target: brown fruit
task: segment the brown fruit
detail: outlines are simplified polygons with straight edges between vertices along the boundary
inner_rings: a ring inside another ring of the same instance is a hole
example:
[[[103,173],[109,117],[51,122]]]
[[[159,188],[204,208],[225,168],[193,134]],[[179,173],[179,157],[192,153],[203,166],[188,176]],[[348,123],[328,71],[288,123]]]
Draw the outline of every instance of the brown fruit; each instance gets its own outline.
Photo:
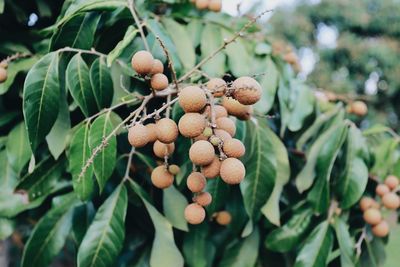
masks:
[[[382,197],[384,195],[390,192],[390,190],[388,186],[384,184],[379,184],[378,186],[377,184],[376,190],[376,194]]]
[[[191,160],[194,164],[202,166],[210,164],[213,161],[215,154],[214,148],[211,143],[201,140],[200,141],[196,141],[191,147],[189,151],[189,156]]]
[[[228,157],[239,158],[245,155],[245,147],[241,141],[237,139],[232,138],[225,141],[223,145],[223,150],[224,152]]]
[[[389,230],[389,225],[386,221],[382,221],[373,227],[372,228],[372,233],[377,237],[381,237],[381,238],[385,237],[389,234],[390,228]]]
[[[207,9],[209,4],[209,0],[196,0],[196,8],[200,10],[202,10]]]
[[[179,94],[179,103],[182,108],[185,112],[199,112],[206,106],[207,102],[207,98],[205,93],[200,87],[196,86],[186,86]]]
[[[169,165],[168,170],[172,175],[177,175],[180,171],[180,167],[178,165],[172,164],[174,165]]]
[[[202,134],[194,138],[194,141],[197,141],[202,140],[207,141],[208,139],[208,137],[207,137]]]
[[[152,172],[151,176],[151,180],[154,186],[160,189],[164,189],[169,187],[173,184],[174,180],[174,176],[170,173],[164,165],[163,165],[156,167]]]
[[[220,97],[224,95],[226,91],[227,87],[227,84],[223,79],[219,78],[213,78],[209,80],[209,81],[206,85],[208,90],[210,90],[213,94],[216,97]]]
[[[227,117],[228,116],[228,112],[227,111],[223,106],[219,105],[214,105],[215,120],[216,119],[223,117]],[[209,106],[207,106],[203,114],[209,118],[211,118],[211,107]]]
[[[295,65],[298,61],[298,57],[297,57],[296,53],[292,52],[288,52],[290,53],[285,54],[283,58],[286,62],[292,65]]]
[[[400,206],[400,200],[399,196],[395,193],[390,192],[390,193],[385,194],[382,198],[382,202],[383,204],[386,208],[394,210],[399,208]]]
[[[223,180],[228,184],[238,184],[244,179],[246,172],[245,168],[242,162],[239,160],[235,158],[228,158],[222,162],[220,170],[220,175],[222,179]]]
[[[7,79],[7,70],[5,68],[1,67],[0,68],[0,83],[2,83],[6,81]]]
[[[168,144],[173,142],[177,139],[179,132],[178,133],[178,128],[175,122],[171,119],[167,118],[163,118],[156,123],[157,129],[157,139],[163,143]]]
[[[216,12],[220,12],[222,8],[222,1],[220,0],[210,0],[209,6],[208,7],[211,11]]]
[[[234,122],[229,118],[225,117],[223,117],[216,120],[216,122],[217,128],[220,129],[224,130],[229,133],[232,138],[235,135],[236,131],[236,126]]]
[[[188,138],[193,138],[198,136],[202,134],[206,127],[206,121],[203,115],[202,115],[198,113],[185,113],[180,119],[178,125],[179,132],[184,136]]]
[[[196,203],[191,203],[193,204],[190,204],[185,208],[184,213],[185,219],[191,224],[199,224],[203,222],[205,218],[205,209],[200,205]]]
[[[151,53],[143,50],[141,51],[136,52],[132,58],[131,63],[132,67],[137,73],[141,75],[145,75],[149,73],[152,69],[154,61],[154,59]]]
[[[157,91],[161,91],[167,88],[169,84],[167,76],[161,73],[156,73],[158,74],[153,75],[151,79],[151,88],[152,88]]]
[[[216,156],[215,156],[212,162],[208,165],[202,167],[202,173],[205,177],[210,179],[215,178],[218,176],[219,176],[220,171],[221,163],[220,159]]]
[[[253,111],[252,107],[250,106],[243,105],[236,100],[232,98],[227,97],[223,97],[222,101],[222,105],[225,107],[229,114],[236,117],[241,120],[246,120],[250,119],[251,115],[252,115]]]
[[[203,191],[206,185],[206,179],[204,176],[204,175],[199,172],[194,172],[190,174],[187,179],[187,186],[190,191],[194,193],[197,193]]]
[[[366,211],[368,209],[373,207],[377,207],[376,204],[377,204],[375,200],[369,197],[363,197],[360,201],[359,206],[360,204],[360,208],[362,211]]]
[[[368,108],[366,104],[362,101],[356,101],[351,104],[349,109],[350,113],[352,113],[358,116],[365,116],[368,112]]]
[[[148,141],[151,142],[155,142],[157,139],[157,133],[156,131],[157,127],[155,123],[150,123],[146,125],[146,127],[148,131]]]
[[[223,226],[230,224],[232,220],[232,218],[231,214],[227,211],[222,211],[217,213],[216,218],[215,218],[217,223]]]
[[[6,60],[4,60],[0,62],[0,68],[8,69],[6,68],[8,68],[8,64]]]
[[[159,60],[158,59],[154,59],[152,68],[150,72],[150,74],[154,75],[159,73],[163,73],[164,71],[164,67],[163,63]]]
[[[382,221],[382,217],[381,212],[377,209],[373,208],[369,208],[371,209],[368,209],[364,212],[363,217],[366,223],[370,224],[371,225],[375,225],[381,222]]]
[[[193,200],[198,204],[204,207],[210,205],[212,201],[212,197],[210,193],[206,192],[202,192],[195,196]]]
[[[241,103],[241,104],[246,105],[252,105],[259,101],[261,99],[262,91],[261,85],[254,79],[250,77],[242,77],[237,79],[233,82],[232,87],[234,88],[233,97]]]
[[[214,131],[216,136],[219,137],[224,143],[227,140],[231,139],[233,137],[226,131],[221,129],[217,129]]]
[[[156,156],[163,159],[165,156],[169,156],[173,153],[175,149],[175,143],[165,144],[157,140],[154,144],[153,147],[153,151]]]
[[[149,141],[149,131],[147,127],[141,124],[136,124],[136,125],[130,128],[128,132],[128,138],[129,142],[133,147],[137,148],[144,147]]]
[[[392,190],[394,190],[397,186],[398,188],[399,183],[399,179],[395,176],[393,175],[389,175],[385,180],[385,184]]]

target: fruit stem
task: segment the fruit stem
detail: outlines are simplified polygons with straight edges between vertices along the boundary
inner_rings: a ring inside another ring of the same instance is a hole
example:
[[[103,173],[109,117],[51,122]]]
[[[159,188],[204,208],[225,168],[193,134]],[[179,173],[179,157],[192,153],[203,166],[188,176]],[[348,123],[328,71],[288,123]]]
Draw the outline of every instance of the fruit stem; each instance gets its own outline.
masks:
[[[179,84],[177,78],[176,71],[175,71],[173,63],[169,52],[164,43],[159,36],[155,35],[157,36],[155,36],[157,40],[162,48],[166,56],[168,63],[168,68],[171,70],[172,76],[173,81],[178,92],[180,91],[179,88]]]

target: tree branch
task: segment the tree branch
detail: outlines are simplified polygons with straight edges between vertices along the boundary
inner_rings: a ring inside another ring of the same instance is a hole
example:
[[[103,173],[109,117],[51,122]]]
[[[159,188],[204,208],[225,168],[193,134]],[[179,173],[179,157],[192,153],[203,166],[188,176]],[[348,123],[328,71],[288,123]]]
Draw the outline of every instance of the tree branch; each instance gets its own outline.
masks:
[[[138,29],[144,44],[146,50],[150,52],[150,49],[145,35],[143,29],[142,24],[141,24],[138,16],[136,12],[135,7],[134,0],[128,0],[128,7],[136,24],[137,24]]]

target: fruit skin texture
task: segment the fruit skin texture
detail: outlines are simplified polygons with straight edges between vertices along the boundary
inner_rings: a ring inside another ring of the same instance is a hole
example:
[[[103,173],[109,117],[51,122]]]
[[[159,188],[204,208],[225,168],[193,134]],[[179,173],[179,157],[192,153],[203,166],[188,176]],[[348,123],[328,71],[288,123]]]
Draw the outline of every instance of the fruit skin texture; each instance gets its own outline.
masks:
[[[168,167],[168,171],[173,175],[177,175],[180,171],[180,167],[177,165],[171,165]]]
[[[7,70],[5,68],[1,67],[0,68],[0,83],[2,83],[6,81],[7,79]]]
[[[394,190],[399,184],[399,180],[396,176],[392,175],[388,176],[385,180],[385,184],[392,190]]]
[[[207,102],[207,98],[205,93],[200,87],[196,86],[186,86],[179,94],[179,100],[178,100],[180,105],[185,112],[198,112],[200,111],[206,106]]]
[[[376,188],[376,194],[382,197],[384,195],[390,192],[390,190],[388,186],[384,184],[379,184]]]
[[[382,202],[383,204],[386,208],[394,210],[400,207],[400,199],[398,195],[394,193],[391,193],[393,192],[385,194],[382,198]]]
[[[198,113],[187,113],[181,117],[178,124],[178,128],[180,133],[184,136],[189,138],[193,138],[198,136],[201,135],[206,127],[206,121],[203,115],[202,115]]]
[[[202,167],[202,173],[205,177],[210,179],[215,178],[220,174],[221,161],[220,160],[216,155],[213,160],[209,165],[205,166]]]
[[[148,131],[148,139],[149,143],[151,142],[155,142],[157,139],[157,135],[156,130],[157,128],[155,123],[150,123],[146,125],[145,125]]]
[[[261,99],[262,91],[261,85],[254,79],[250,77],[240,77],[233,82],[232,87],[234,88],[233,97],[241,103],[241,104],[246,105],[252,105],[259,101]]]
[[[246,172],[245,168],[242,162],[239,160],[235,158],[228,158],[222,162],[220,170],[220,175],[224,182],[228,184],[238,184],[244,179]]]
[[[377,209],[373,208],[369,208],[371,209],[366,210],[363,215],[364,221],[371,225],[375,225],[381,222],[382,221],[382,217],[381,212]]]
[[[222,212],[218,212],[216,216],[216,222],[219,224],[224,226],[230,224],[230,223],[232,219],[231,214],[227,211],[220,211]]]
[[[151,180],[154,186],[160,189],[164,189],[169,187],[173,184],[174,180],[174,176],[170,173],[168,171],[164,165],[162,165],[157,167],[153,170],[153,171],[151,175]]]
[[[164,67],[163,63],[159,60],[158,59],[154,59],[153,64],[153,66],[150,72],[150,74],[155,75],[153,74],[163,73],[164,71]]]
[[[377,204],[375,200],[369,197],[363,197],[360,202],[360,209],[363,211],[365,211],[370,208],[375,207],[377,208]]]
[[[147,127],[141,124],[137,124],[129,129],[128,134],[128,138],[129,142],[133,147],[137,148],[144,147],[149,141],[149,131]]]
[[[236,131],[236,126],[234,122],[230,119],[226,117],[223,117],[216,120],[217,129],[218,128],[224,130],[229,133],[232,138],[235,135]]]
[[[227,140],[232,139],[232,136],[226,131],[221,129],[217,129],[214,131],[216,136],[219,137],[224,143]]]
[[[247,106],[240,103],[236,100],[232,98],[227,97],[223,97],[222,101],[222,105],[225,107],[228,112],[228,114],[236,117],[241,120],[249,120],[253,112],[253,110],[251,106]]]
[[[153,75],[151,79],[151,86],[154,90],[159,91],[161,91],[167,88],[169,84],[167,76],[161,73],[159,73],[154,75]]]
[[[195,196],[193,200],[198,204],[204,207],[210,205],[212,201],[212,197],[210,193],[206,192],[202,192]]]
[[[241,141],[237,139],[232,138],[225,141],[223,145],[223,150],[224,152],[228,157],[239,158],[245,155],[245,147]]]
[[[209,4],[209,0],[196,0],[196,8],[200,10],[202,10],[207,9]]]
[[[176,124],[172,119],[164,118],[163,118],[156,123],[157,129],[157,139],[163,143],[168,144],[174,142],[177,138],[179,133],[178,132],[178,128]]]
[[[386,237],[389,233],[389,225],[386,221],[382,221],[373,227],[372,228],[372,233],[377,237],[382,237],[380,238]]]
[[[200,205],[196,203],[191,203],[193,204],[190,204],[185,208],[184,213],[185,219],[191,224],[199,224],[203,222],[206,216],[204,208]]]
[[[194,172],[190,174],[187,179],[187,186],[190,191],[194,193],[197,193],[203,191],[205,187],[207,182],[206,179],[203,174],[202,174],[198,172]]]
[[[366,104],[364,102],[360,101],[356,101],[352,103],[349,108],[349,112],[354,114],[358,116],[365,116],[368,112],[368,108]]]
[[[174,152],[175,148],[175,143],[165,144],[157,140],[154,144],[153,147],[153,151],[156,156],[163,159],[165,156],[169,156],[170,155]]]
[[[201,140],[200,141],[196,141],[191,147],[189,151],[189,155],[190,159],[194,164],[202,166],[210,164],[214,159],[215,153],[214,148],[211,143]]]
[[[209,80],[209,81],[206,85],[208,90],[210,90],[213,94],[216,97],[220,97],[224,95],[227,88],[227,84],[223,79],[219,78],[213,78]],[[211,7],[211,3],[210,1],[210,5]]]
[[[228,112],[227,112],[226,108],[220,105],[214,105],[215,120],[216,119],[223,117],[227,117],[228,116]],[[211,118],[211,107],[209,106],[207,106],[203,114],[209,118]]]
[[[211,11],[216,12],[220,12],[222,8],[222,1],[220,0],[210,0],[209,6],[208,7]]]
[[[136,52],[132,58],[131,63],[132,67],[138,74],[143,75],[149,74],[153,67],[154,59],[152,55],[152,54],[147,51],[141,50],[143,51],[140,51]]]

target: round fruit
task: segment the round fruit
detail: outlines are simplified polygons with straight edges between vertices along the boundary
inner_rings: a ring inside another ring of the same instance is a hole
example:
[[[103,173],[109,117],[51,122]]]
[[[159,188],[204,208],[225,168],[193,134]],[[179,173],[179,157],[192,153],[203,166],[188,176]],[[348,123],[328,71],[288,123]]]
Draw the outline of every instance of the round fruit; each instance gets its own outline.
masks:
[[[223,117],[216,120],[216,122],[217,128],[220,129],[224,130],[229,133],[232,137],[235,135],[236,131],[236,126],[234,122],[229,118],[225,117]]]
[[[178,124],[178,128],[180,133],[184,136],[189,138],[193,138],[198,136],[202,134],[204,131],[206,127],[206,121],[203,115],[202,115],[198,113],[187,113],[181,117]]]
[[[360,201],[359,206],[360,204],[360,209],[363,211],[365,211],[370,208],[375,207],[376,207],[376,203],[377,204],[375,200],[369,197],[363,197]]]
[[[364,212],[363,217],[366,223],[370,224],[371,225],[375,225],[381,222],[382,221],[382,217],[381,212],[377,209],[373,208],[369,208],[371,209],[368,209]]]
[[[210,164],[214,159],[215,153],[214,148],[211,143],[201,140],[200,141],[196,141],[191,147],[189,151],[189,156],[191,160],[194,164],[202,166]]]
[[[133,147],[137,148],[144,147],[149,141],[149,131],[147,127],[141,124],[136,124],[136,125],[130,128],[128,132],[128,138],[129,142]]]
[[[209,4],[209,0],[196,0],[196,8],[200,10],[202,10],[207,9]]]
[[[211,137],[213,133],[213,131],[211,127],[206,127],[203,132],[202,135],[207,138]]]
[[[0,67],[0,83],[2,83],[6,81],[7,79],[7,70],[4,68]]]
[[[146,125],[146,127],[148,131],[148,141],[151,142],[155,142],[157,139],[157,133],[156,131],[157,127],[155,123],[150,123]]]
[[[210,193],[206,192],[202,192],[195,196],[193,200],[198,204],[204,207],[210,205],[212,201],[212,197]]]
[[[179,132],[178,133],[178,128],[175,122],[171,119],[167,118],[163,118],[156,123],[157,129],[157,139],[163,143],[168,144],[173,142],[177,139]]]
[[[203,191],[206,185],[206,179],[203,174],[202,174],[199,172],[194,172],[190,174],[187,179],[187,186],[190,191],[194,193],[197,193]]]
[[[376,194],[382,197],[384,195],[390,192],[390,190],[388,186],[384,184],[379,184],[378,186],[377,184],[376,190]]]
[[[392,190],[394,190],[399,184],[399,180],[396,176],[392,175],[388,176],[385,180],[385,184]]]
[[[172,175],[177,175],[180,171],[180,167],[178,165],[172,164],[174,165],[169,165],[168,170]]]
[[[212,162],[208,165],[202,167],[202,173],[205,177],[210,179],[219,176],[220,171],[221,163],[220,159],[216,156],[215,156]]]
[[[239,158],[245,155],[245,147],[241,141],[237,139],[232,138],[225,141],[224,140],[223,149],[224,152],[228,157]]]
[[[163,165],[156,167],[152,172],[151,176],[151,180],[154,186],[160,189],[164,189],[169,187],[173,184],[174,180],[174,176],[170,173],[164,165]]]
[[[153,147],[153,151],[156,156],[163,159],[165,156],[169,156],[173,153],[175,149],[175,143],[165,144],[157,140],[154,144]]]
[[[0,68],[8,69],[6,68],[8,68],[8,64],[6,60],[4,60],[0,62]]]
[[[210,0],[209,7],[208,7],[211,11],[216,12],[220,12],[222,8],[222,1],[220,0]]]
[[[218,137],[224,142],[227,140],[231,139],[232,137],[227,131],[220,129],[216,129],[215,131],[215,135]]]
[[[193,204],[190,204],[185,208],[184,213],[185,219],[191,224],[199,224],[203,222],[205,218],[205,209],[200,205],[196,203],[191,203]]]
[[[154,75],[159,73],[163,73],[164,71],[164,67],[163,63],[159,60],[158,59],[154,59],[152,68],[150,72],[150,74]]]
[[[227,97],[223,97],[222,102],[222,104],[226,109],[228,113],[229,114],[236,117],[241,120],[246,120],[250,119],[251,116],[253,111],[251,106],[249,106],[243,105],[236,100],[232,98]]]
[[[366,104],[364,102],[360,101],[356,101],[352,103],[350,107],[350,112],[358,116],[365,116],[368,112],[368,108]]]
[[[233,97],[241,103],[241,104],[246,105],[252,105],[259,101],[261,99],[262,89],[260,84],[254,79],[250,77],[242,77],[237,79],[233,82],[232,87],[234,88]]]
[[[185,112],[199,112],[205,107],[207,103],[207,98],[205,93],[200,87],[196,86],[186,86],[179,94],[179,103],[182,108]]]
[[[214,105],[215,120],[216,119],[223,117],[227,117],[228,116],[228,112],[227,111],[223,106],[219,105]],[[203,114],[209,118],[211,118],[211,107],[209,106],[207,106]]]
[[[230,224],[230,223],[232,219],[231,214],[227,211],[220,211],[222,212],[218,212],[216,216],[216,222],[219,224],[224,226]]]
[[[222,179],[223,180],[228,184],[238,184],[244,179],[246,172],[245,168],[242,162],[239,160],[235,158],[228,158],[222,162],[220,170],[220,175]]]
[[[226,91],[227,87],[227,84],[223,79],[219,78],[213,78],[209,80],[209,81],[206,85],[208,90],[210,90],[213,94],[216,97],[220,97],[224,95]]]
[[[214,146],[218,146],[222,143],[223,143],[222,139],[218,136],[214,135],[209,138],[210,143]]]
[[[294,52],[290,52],[286,54],[285,54],[283,58],[286,62],[292,65],[296,64],[298,62],[298,58],[296,54]]]
[[[159,91],[161,91],[167,88],[169,84],[167,76],[161,73],[156,73],[158,74],[153,75],[151,79],[151,86],[154,90]]]
[[[194,138],[194,141],[197,141],[202,140],[207,141],[209,138],[205,136],[202,134]]]
[[[382,202],[383,204],[386,208],[394,210],[399,208],[400,206],[400,199],[398,195],[394,193],[391,192],[386,194],[382,197]]]
[[[372,233],[377,237],[382,237],[380,238],[386,237],[389,233],[389,225],[386,221],[382,221],[373,227],[372,228]]]
[[[131,63],[132,67],[138,74],[143,75],[149,74],[153,67],[154,59],[151,53],[147,51],[142,50],[135,53],[132,59]]]

